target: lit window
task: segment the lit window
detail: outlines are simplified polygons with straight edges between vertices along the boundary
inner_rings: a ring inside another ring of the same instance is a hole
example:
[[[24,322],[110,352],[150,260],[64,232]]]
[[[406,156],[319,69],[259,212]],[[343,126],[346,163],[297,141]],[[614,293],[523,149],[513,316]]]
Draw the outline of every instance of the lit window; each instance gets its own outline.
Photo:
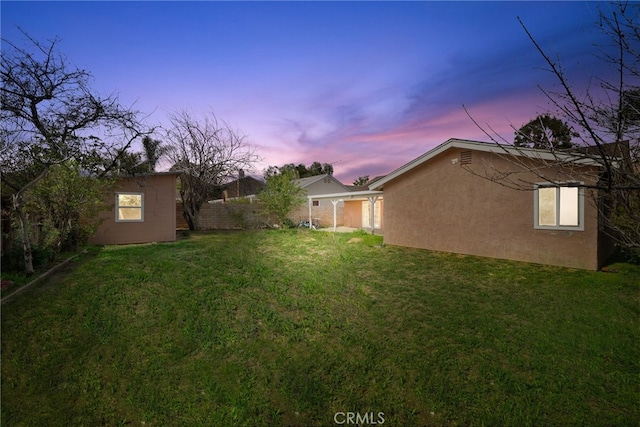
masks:
[[[534,193],[535,214],[534,223],[535,228],[546,229],[584,230],[583,221],[584,199],[583,190],[576,185],[580,185],[575,182],[574,186],[553,186],[544,184],[540,184],[536,186]]]
[[[371,206],[369,201],[362,201],[362,227],[366,228],[370,228],[371,224],[371,211],[370,213]],[[381,200],[377,200],[374,204],[374,229],[381,229],[381,219],[382,207]]]
[[[116,193],[116,221],[121,222],[140,222],[144,221],[143,204],[144,197],[143,193]]]

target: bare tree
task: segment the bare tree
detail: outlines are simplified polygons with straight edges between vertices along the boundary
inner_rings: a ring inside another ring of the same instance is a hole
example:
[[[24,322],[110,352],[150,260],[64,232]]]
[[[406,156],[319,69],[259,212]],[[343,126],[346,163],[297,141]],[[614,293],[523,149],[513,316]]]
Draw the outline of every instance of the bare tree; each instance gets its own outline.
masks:
[[[603,219],[603,231],[608,232],[620,245],[640,249],[640,3],[619,3],[612,5],[601,5],[598,25],[609,42],[599,47],[598,57],[613,69],[612,77],[594,79],[599,83],[581,92],[574,88],[560,63],[540,45],[519,17],[518,21],[558,83],[559,89],[552,91],[539,87],[560,115],[576,133],[578,146],[564,150],[551,150],[543,152],[514,146],[506,139],[495,132],[476,123],[492,141],[502,148],[502,153],[514,166],[512,170],[498,170],[487,164],[482,172],[474,171],[479,175],[515,189],[530,190],[534,188],[532,180],[526,176],[556,184],[578,186],[589,189]]]
[[[81,163],[86,170],[106,175],[135,139],[144,134],[138,112],[120,105],[115,95],[101,97],[90,89],[90,73],[71,67],[68,59],[57,50],[58,38],[43,44],[25,34],[30,45],[24,48],[4,39],[1,57],[0,74],[3,83],[0,92],[1,99],[0,116],[1,129],[0,152],[2,180],[12,191],[12,208],[20,224],[25,260],[25,271],[27,275],[33,274],[32,252],[29,238],[27,219],[23,210],[25,193],[46,176],[50,167],[73,159]]]
[[[171,127],[167,132],[168,157],[173,163],[173,168],[182,172],[180,179],[180,194],[183,205],[183,215],[190,229],[195,230],[200,229],[199,216],[200,207],[211,197],[214,190],[240,170],[250,170],[258,158],[252,147],[245,140],[245,136],[241,135],[225,122],[218,120],[214,113],[210,113],[197,117],[187,110],[182,110],[172,114],[170,118]]]

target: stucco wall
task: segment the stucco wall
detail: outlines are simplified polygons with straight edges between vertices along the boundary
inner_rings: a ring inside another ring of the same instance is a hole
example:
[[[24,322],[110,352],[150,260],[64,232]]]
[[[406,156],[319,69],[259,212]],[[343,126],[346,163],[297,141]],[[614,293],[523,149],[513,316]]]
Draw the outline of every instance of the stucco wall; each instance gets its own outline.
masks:
[[[362,224],[363,204],[363,200],[346,200],[344,206],[344,225],[348,227],[361,228],[367,228],[371,226],[368,224]],[[380,229],[384,229],[384,224],[385,220],[384,215],[384,200],[379,198],[376,207],[381,209],[381,220]],[[369,209],[368,201],[365,201],[366,209]]]
[[[99,245],[110,244],[122,244],[156,242],[172,241],[176,240],[176,192],[175,188],[176,174],[164,174],[162,175],[154,175],[122,178],[117,181],[114,188],[105,198],[112,208],[109,212],[104,212],[101,216],[104,220],[90,240],[90,243]],[[116,192],[137,192],[144,193],[144,222],[116,222],[114,208]]]
[[[597,212],[588,194],[585,195],[584,231],[570,231],[534,229],[534,191],[514,190],[474,175],[452,160],[459,157],[460,149],[450,149],[384,185],[385,210],[385,242],[389,244],[468,254],[587,269],[598,269],[598,247]],[[480,173],[489,165],[497,169],[514,170],[513,164],[490,153],[473,151],[473,167]],[[522,179],[540,182],[535,177],[522,175]]]
[[[362,200],[352,200],[350,201],[345,201],[344,206],[344,226],[348,227],[361,228],[362,226]]]

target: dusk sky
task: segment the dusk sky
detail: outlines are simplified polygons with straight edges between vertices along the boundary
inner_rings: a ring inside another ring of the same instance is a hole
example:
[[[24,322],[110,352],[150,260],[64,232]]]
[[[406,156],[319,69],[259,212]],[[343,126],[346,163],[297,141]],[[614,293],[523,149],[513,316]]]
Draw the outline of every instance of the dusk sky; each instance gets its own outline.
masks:
[[[253,173],[260,176],[265,166],[318,161],[334,164],[334,175],[347,185],[360,175],[384,175],[450,138],[488,140],[465,113],[463,104],[479,124],[488,125],[508,139],[513,137],[511,126],[519,127],[539,114],[553,109],[536,85],[553,90],[555,81],[518,22],[518,15],[544,49],[560,60],[577,88],[601,75],[593,46],[598,40],[598,3],[589,2],[124,2],[15,2],[1,1],[1,36],[21,45],[25,41],[17,26],[39,41],[60,37],[59,49],[77,66],[93,74],[93,88],[102,94],[118,93],[122,102],[150,114],[149,123],[167,126],[167,114],[186,107],[196,114],[212,112],[242,132],[264,158]]]

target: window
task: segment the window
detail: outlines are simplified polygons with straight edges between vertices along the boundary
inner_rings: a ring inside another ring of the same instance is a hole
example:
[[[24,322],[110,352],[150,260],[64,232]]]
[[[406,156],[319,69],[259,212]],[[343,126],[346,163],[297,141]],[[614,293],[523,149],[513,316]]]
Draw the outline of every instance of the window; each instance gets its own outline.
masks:
[[[144,211],[143,209],[144,193],[116,193],[116,222],[142,222],[144,219]]]
[[[312,202],[312,206],[317,207],[315,206],[319,206],[319,200],[313,200]]]
[[[543,184],[537,184],[534,193],[534,228],[543,229],[576,230],[584,230],[583,220],[584,214],[584,194],[582,189],[578,187],[579,183],[567,183],[566,185],[558,186]]]
[[[369,201],[362,201],[362,228],[370,228],[371,224],[370,213],[371,206]],[[381,200],[377,200],[374,204],[374,229],[381,229],[381,210],[382,212]]]

